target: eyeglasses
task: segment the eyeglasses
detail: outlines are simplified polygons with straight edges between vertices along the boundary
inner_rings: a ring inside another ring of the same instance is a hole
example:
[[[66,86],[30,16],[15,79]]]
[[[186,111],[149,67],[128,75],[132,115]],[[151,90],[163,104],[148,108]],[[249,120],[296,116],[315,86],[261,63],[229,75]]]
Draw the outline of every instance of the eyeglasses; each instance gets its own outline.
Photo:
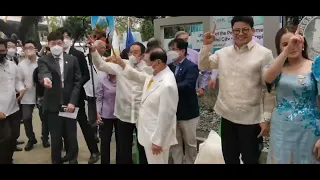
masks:
[[[233,29],[232,32],[237,35],[240,34],[241,31],[243,34],[248,34],[248,33],[250,30],[250,28],[245,28],[241,29]]]

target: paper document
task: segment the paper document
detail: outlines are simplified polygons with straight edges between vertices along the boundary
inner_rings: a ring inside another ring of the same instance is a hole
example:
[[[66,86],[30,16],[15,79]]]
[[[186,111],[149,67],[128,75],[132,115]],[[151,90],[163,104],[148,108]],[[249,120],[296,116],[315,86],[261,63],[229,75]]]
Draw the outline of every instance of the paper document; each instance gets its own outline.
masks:
[[[77,117],[77,116],[79,109],[78,107],[75,107],[75,109],[73,113],[67,112],[59,112],[58,116],[67,118],[76,119]],[[67,106],[62,106],[62,108],[67,108]]]

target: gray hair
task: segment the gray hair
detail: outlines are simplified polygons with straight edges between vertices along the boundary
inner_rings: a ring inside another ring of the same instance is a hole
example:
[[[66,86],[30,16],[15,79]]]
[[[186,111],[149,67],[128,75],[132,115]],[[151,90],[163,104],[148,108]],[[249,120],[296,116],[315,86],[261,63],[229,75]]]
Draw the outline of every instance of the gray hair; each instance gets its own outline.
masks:
[[[179,31],[175,34],[175,38],[179,37],[181,35],[185,34],[189,35],[190,34],[184,31]]]

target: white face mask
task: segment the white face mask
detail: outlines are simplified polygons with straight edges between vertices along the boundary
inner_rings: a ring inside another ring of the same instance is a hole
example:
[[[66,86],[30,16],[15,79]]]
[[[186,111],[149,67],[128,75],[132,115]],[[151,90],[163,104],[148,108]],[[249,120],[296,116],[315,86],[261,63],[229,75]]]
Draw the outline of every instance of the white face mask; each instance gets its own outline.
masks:
[[[155,69],[153,69],[153,65],[158,61],[154,61],[154,63],[150,66],[145,67],[144,71],[148,74],[151,75],[153,75],[155,73],[153,72],[157,70],[159,66]]]
[[[135,65],[138,64],[138,59],[133,55],[132,54],[129,58],[129,62]]]
[[[9,48],[7,52],[7,56],[11,58],[15,56],[13,55],[15,55],[17,50],[13,48]]]
[[[64,39],[64,47],[67,48],[71,46],[72,44],[72,40],[68,39]]]
[[[178,59],[179,55],[180,54],[175,51],[171,51],[173,50],[167,52],[167,61],[174,62]]]
[[[152,67],[148,66],[144,68],[144,71],[149,75],[153,75],[154,71],[154,69]]]
[[[50,51],[54,56],[58,56],[62,54],[63,50],[63,47],[59,46],[60,45],[56,45],[52,47],[50,47]]]

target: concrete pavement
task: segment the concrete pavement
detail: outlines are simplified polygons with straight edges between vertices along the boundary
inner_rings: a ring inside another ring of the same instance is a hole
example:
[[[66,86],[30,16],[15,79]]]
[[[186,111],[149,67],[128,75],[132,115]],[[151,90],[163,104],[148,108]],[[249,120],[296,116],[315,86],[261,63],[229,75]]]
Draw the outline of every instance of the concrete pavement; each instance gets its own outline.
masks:
[[[28,152],[27,151],[15,152],[14,155],[14,163],[17,164],[51,164],[51,148],[43,148],[41,140],[41,122],[38,115],[38,111],[36,108],[33,114],[33,125],[35,134],[38,141],[38,142],[32,150]],[[87,164],[90,154],[85,141],[79,125],[78,126],[78,133],[79,153],[78,160],[79,164]],[[21,134],[19,140],[25,142],[25,144],[21,145],[19,145],[19,147],[24,148],[25,145],[28,139],[27,138],[25,134],[24,126],[25,125],[21,124]],[[114,138],[112,139],[111,148],[111,163],[115,164],[115,154],[116,150]],[[96,164],[100,164],[100,160],[99,162]],[[100,148],[100,143],[99,145],[99,150]]]

